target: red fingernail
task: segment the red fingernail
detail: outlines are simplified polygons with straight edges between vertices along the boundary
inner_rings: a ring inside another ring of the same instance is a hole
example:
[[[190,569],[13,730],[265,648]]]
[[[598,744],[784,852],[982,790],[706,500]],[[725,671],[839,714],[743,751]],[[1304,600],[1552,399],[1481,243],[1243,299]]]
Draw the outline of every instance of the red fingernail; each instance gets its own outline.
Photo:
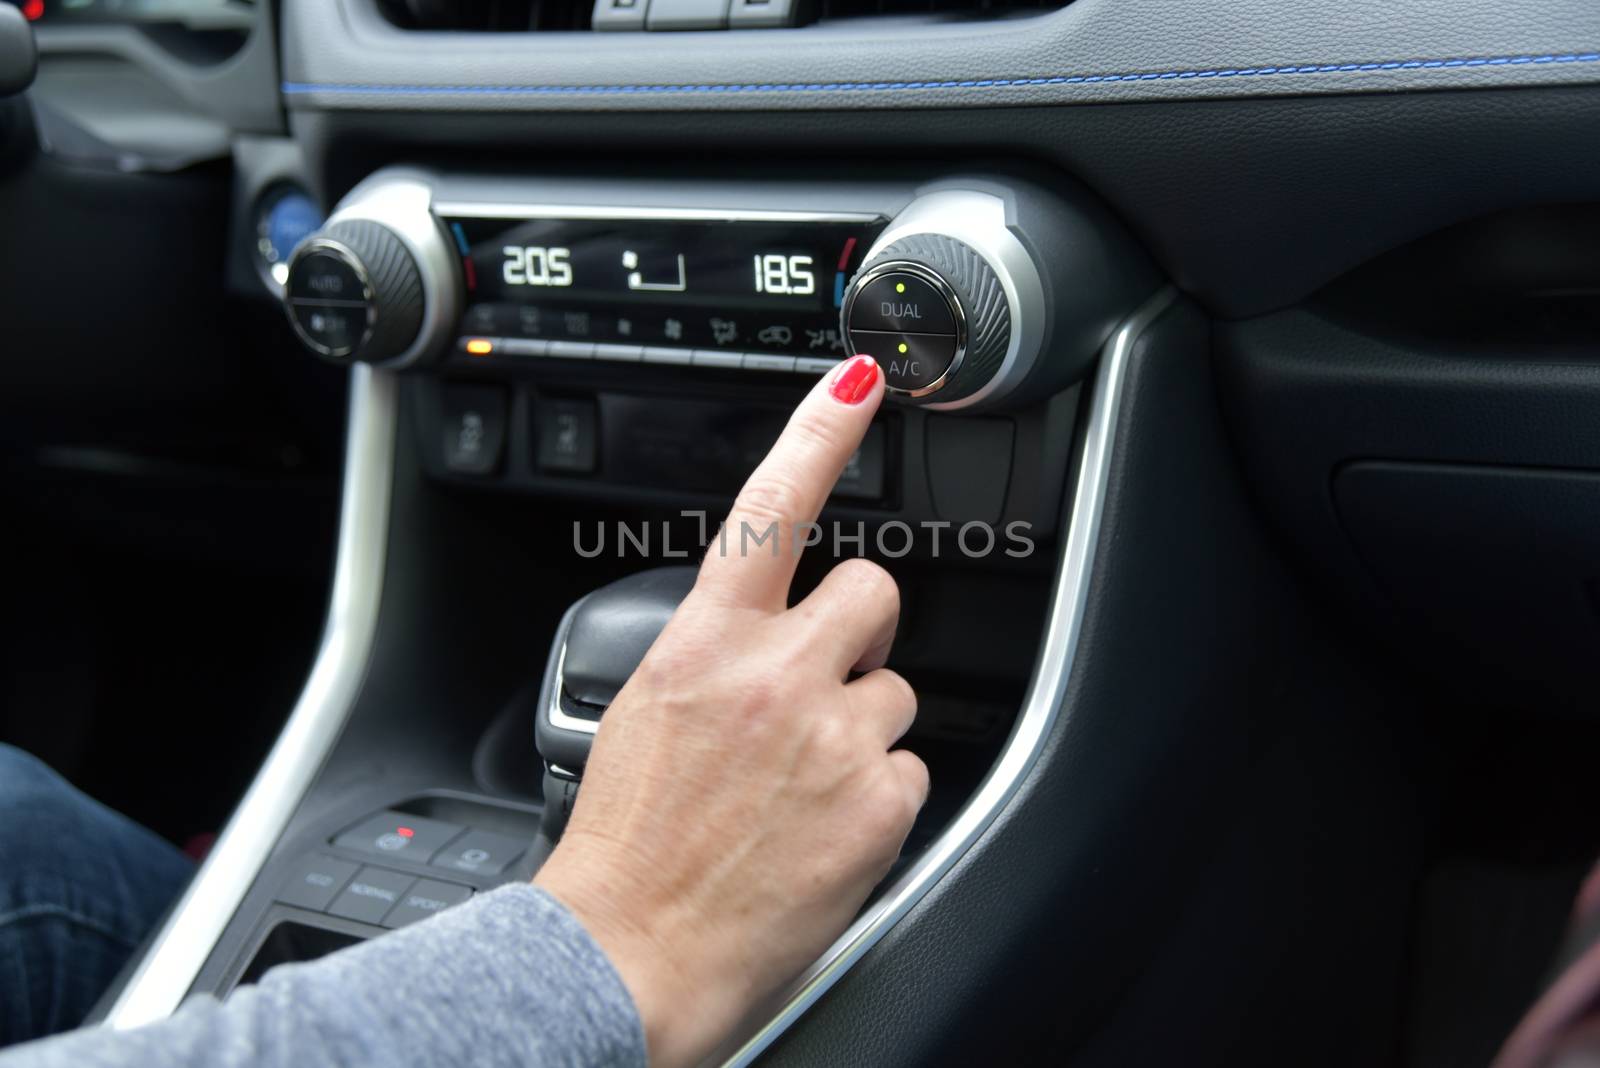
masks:
[[[869,393],[877,381],[879,369],[874,359],[867,355],[856,355],[836,370],[829,387],[829,394],[840,402],[851,405],[861,402]]]

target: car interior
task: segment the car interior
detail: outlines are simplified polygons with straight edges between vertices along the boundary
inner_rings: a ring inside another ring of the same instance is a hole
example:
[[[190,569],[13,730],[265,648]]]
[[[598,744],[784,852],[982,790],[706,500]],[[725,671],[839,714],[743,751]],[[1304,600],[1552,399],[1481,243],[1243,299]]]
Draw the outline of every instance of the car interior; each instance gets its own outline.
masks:
[[[892,666],[918,690],[919,718],[904,743],[928,763],[933,791],[898,862],[839,940],[729,1037],[715,1064],[1485,1065],[1549,979],[1575,893],[1600,852],[1593,794],[1600,703],[1600,6],[1580,0],[0,0],[0,471],[6,508],[0,739],[36,754],[88,793],[205,859],[92,1019],[129,1028],[532,875],[562,832],[599,719],[682,597],[734,494],[811,384],[855,352],[878,359],[891,395],[833,493],[793,596],[849,555],[881,562],[903,595]]]

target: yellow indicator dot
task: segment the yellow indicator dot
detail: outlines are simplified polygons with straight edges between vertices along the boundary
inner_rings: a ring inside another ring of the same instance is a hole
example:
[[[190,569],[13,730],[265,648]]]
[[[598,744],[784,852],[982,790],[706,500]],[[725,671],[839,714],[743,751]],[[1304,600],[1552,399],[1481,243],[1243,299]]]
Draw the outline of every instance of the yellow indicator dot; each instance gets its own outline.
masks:
[[[486,339],[477,338],[469,340],[466,346],[466,350],[469,354],[481,356],[491,354],[493,349],[492,342]]]
[[[896,293],[904,293],[906,288],[904,283],[896,283]]]
[[[902,342],[898,344],[898,353],[904,354],[908,352],[908,345]]]

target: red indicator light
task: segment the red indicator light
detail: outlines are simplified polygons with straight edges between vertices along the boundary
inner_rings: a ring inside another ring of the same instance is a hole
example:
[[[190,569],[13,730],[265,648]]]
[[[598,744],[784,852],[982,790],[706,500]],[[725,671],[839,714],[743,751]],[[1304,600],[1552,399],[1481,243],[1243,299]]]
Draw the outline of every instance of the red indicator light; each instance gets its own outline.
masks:
[[[42,18],[45,12],[44,0],[24,0],[21,6],[22,13],[27,20],[36,21]]]
[[[396,828],[396,833],[401,836],[407,838],[413,837],[415,832],[412,828],[401,826]]]

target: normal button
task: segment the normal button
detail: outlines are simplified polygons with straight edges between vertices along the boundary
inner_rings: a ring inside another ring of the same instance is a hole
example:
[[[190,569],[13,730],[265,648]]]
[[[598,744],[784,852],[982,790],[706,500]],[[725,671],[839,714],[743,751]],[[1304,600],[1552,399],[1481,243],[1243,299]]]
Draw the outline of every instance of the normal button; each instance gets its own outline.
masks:
[[[415,877],[373,867],[363,867],[330,905],[328,912],[333,915],[370,924],[376,925],[401,901],[402,897],[416,881]]]
[[[852,330],[864,330],[953,335],[956,331],[954,314],[946,297],[930,283],[919,276],[908,272],[892,272],[875,279],[860,288],[853,299],[848,327]]]

